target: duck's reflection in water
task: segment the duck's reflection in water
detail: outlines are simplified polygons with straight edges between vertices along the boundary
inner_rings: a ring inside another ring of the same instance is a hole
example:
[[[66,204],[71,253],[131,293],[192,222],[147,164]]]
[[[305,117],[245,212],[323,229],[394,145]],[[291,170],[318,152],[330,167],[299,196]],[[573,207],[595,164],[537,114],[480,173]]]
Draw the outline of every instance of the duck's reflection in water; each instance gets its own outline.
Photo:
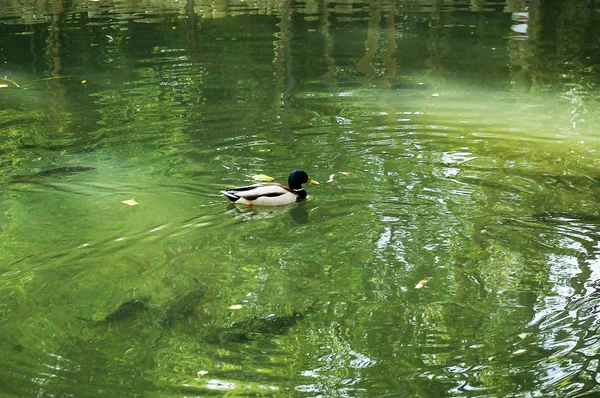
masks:
[[[309,209],[302,204],[295,204],[287,206],[268,207],[254,206],[250,207],[231,204],[228,207],[228,212],[236,213],[236,216],[241,216],[245,220],[249,220],[266,219],[274,217],[281,217],[287,213],[295,224],[301,225],[309,223]]]

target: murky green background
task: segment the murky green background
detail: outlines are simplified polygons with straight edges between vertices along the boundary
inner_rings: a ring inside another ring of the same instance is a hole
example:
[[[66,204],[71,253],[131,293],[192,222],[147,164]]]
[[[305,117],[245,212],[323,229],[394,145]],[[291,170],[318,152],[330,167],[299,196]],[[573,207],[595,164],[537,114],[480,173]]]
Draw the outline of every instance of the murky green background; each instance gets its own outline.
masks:
[[[5,1],[0,4],[0,391],[2,396],[168,397],[209,395],[363,397],[569,397],[600,394],[600,144],[599,123],[600,8],[595,2],[521,1],[149,1]],[[252,174],[268,174],[283,182],[292,169],[303,168],[322,185],[306,187],[311,197],[305,203],[274,209],[232,208],[218,190],[250,182]],[[136,207],[120,203],[135,196]]]

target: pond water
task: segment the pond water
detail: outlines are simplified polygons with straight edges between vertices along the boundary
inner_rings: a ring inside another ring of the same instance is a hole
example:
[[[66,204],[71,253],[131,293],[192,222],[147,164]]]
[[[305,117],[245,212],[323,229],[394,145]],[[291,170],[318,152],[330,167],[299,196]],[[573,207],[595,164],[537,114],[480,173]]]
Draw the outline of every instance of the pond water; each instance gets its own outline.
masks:
[[[521,2],[456,1],[438,2],[297,1],[189,2],[80,1],[47,3],[6,1],[0,9],[0,357],[0,390],[3,396],[204,396],[208,395],[477,397],[594,395],[600,393],[600,190],[599,11],[586,2],[533,2],[528,10]],[[252,182],[252,176],[264,173],[282,182],[298,167],[322,184],[306,186],[310,198],[297,204],[275,208],[233,207],[218,191]],[[121,203],[134,198],[135,207]]]

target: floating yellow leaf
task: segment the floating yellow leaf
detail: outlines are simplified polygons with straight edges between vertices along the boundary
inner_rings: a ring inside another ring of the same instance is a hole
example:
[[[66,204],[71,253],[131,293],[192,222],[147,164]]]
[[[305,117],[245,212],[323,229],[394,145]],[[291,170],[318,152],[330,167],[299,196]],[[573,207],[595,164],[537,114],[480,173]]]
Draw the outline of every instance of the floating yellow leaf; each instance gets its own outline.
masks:
[[[253,181],[260,181],[267,182],[274,181],[274,178],[264,174],[256,174],[251,177]]]
[[[135,201],[135,196],[131,199],[122,201],[121,203],[131,206],[139,205],[137,204],[139,203]]]
[[[515,355],[521,355],[527,352],[527,350],[525,349],[519,349],[512,353]]]
[[[338,173],[342,174],[346,176],[349,176],[350,172],[342,171]]]
[[[427,279],[424,279],[420,280],[418,284],[415,287],[415,289],[419,289],[423,288],[426,283],[427,283]]]
[[[243,308],[243,306],[239,304],[234,304],[236,305],[232,305],[228,307],[228,309],[233,310],[238,310]]]
[[[0,88],[5,88],[9,86],[6,84],[0,84]]]
[[[200,377],[205,375],[208,374],[208,371],[204,370],[201,370],[197,372],[197,376],[199,376]]]
[[[81,81],[81,84],[86,84],[87,82],[85,79]]]
[[[522,333],[518,335],[520,338],[524,340],[525,339],[530,336],[531,333]]]

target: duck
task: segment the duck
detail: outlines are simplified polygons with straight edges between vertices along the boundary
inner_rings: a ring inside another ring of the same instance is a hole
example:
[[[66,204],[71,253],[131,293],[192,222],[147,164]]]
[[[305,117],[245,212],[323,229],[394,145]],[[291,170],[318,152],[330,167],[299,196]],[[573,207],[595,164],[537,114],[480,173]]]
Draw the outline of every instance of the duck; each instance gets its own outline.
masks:
[[[315,185],[319,185],[319,183],[308,176],[305,171],[298,169],[291,172],[288,178],[288,187],[278,183],[272,182],[261,183],[229,189],[220,192],[224,195],[232,202],[236,204],[243,204],[249,206],[277,206],[290,204],[304,200],[308,197],[307,192],[302,188],[302,184],[308,183]]]

